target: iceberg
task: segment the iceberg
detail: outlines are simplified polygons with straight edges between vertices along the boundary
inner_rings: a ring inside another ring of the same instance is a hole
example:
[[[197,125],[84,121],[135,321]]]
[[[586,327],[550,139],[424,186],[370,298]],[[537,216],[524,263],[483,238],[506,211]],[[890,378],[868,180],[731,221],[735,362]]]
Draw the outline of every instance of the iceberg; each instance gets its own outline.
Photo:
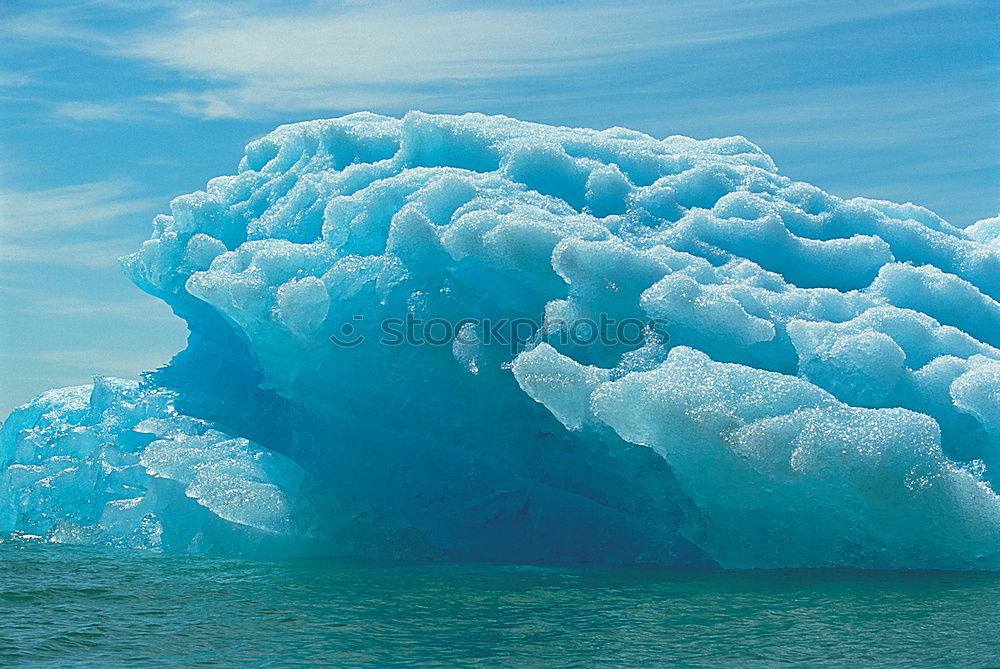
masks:
[[[814,567],[1000,569],[1000,218],[986,219],[963,231],[918,205],[834,196],[780,174],[770,156],[741,136],[700,141],[677,135],[661,140],[627,129],[570,129],[475,114],[452,116],[411,112],[400,119],[367,113],[283,126],[248,145],[236,175],[212,179],[204,190],[176,198],[153,223],[153,236],[121,263],[136,286],[165,301],[190,329],[187,348],[137,382],[95,377],[93,385],[50,391],[11,413],[0,433],[0,531],[11,537],[37,535],[53,542],[124,546],[165,552],[558,563],[634,563],[735,568]]]

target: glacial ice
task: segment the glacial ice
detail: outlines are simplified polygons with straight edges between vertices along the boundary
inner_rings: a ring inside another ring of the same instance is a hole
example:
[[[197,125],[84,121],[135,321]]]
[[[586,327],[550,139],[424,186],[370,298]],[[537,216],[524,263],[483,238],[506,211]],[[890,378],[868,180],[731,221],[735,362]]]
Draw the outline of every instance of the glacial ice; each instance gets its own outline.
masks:
[[[998,217],[959,230],[923,207],[857,198],[845,200],[779,174],[771,158],[744,138],[658,140],[635,131],[566,129],[480,115],[442,116],[412,112],[400,119],[365,113],[284,126],[248,145],[237,174],[211,180],[205,190],[176,198],[153,225],[153,236],[122,263],[135,285],[167,302],[191,330],[187,348],[139,383],[95,377],[94,385],[50,391],[12,413],[0,432],[0,532],[64,543],[96,543],[174,552],[542,562],[645,563],[734,567],[1000,568],[1000,244]],[[380,336],[387,318],[462,323],[461,336],[448,346],[386,344]],[[640,342],[581,343],[565,336],[568,324],[608,317],[651,323]],[[524,318],[540,326],[520,349],[488,338],[484,322]]]

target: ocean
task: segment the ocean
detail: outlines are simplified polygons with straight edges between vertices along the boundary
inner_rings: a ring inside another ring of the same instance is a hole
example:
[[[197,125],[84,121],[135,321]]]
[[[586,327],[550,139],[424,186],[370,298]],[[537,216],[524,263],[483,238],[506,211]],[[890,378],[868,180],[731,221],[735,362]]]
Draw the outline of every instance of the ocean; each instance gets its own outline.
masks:
[[[70,667],[276,667],[295,666],[366,667],[804,667],[1000,667],[1000,575],[988,573],[828,571],[824,570],[720,571],[651,568],[428,564],[360,564],[312,560],[258,561],[154,554],[135,551],[8,543],[0,546],[0,665]]]

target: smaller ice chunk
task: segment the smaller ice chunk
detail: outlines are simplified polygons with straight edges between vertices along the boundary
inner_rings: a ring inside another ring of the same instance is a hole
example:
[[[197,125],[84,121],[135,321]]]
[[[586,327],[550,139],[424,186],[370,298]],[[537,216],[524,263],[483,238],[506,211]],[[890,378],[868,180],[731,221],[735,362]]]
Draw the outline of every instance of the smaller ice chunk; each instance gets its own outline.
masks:
[[[1000,245],[1000,216],[980,220],[965,229],[966,235],[970,238],[984,244]]]
[[[40,535],[55,543],[115,545],[156,551],[254,555],[349,554],[353,553],[426,554],[426,549],[415,535],[390,539],[400,529],[382,518],[372,509],[319,487],[292,459],[213,428],[208,422],[176,412],[173,393],[124,380],[95,376],[94,384],[51,391],[14,411],[3,427],[0,448],[0,495],[13,503],[0,506],[0,533]]]
[[[598,367],[582,365],[565,356],[560,355],[551,345],[543,343],[519,356],[514,363],[513,372],[521,388],[532,398],[546,406],[561,423],[571,430],[580,429],[589,415],[590,394],[600,385],[610,379],[609,371]]]
[[[902,409],[862,409],[848,406],[804,379],[734,364],[714,362],[702,352],[675,346],[660,366],[606,381],[607,375],[582,365],[543,345],[521,355],[513,369],[523,388],[569,427],[609,425],[623,440],[654,449],[668,462],[681,488],[699,509],[686,533],[724,567],[843,566],[888,568],[911,567],[966,569],[994,565],[1000,555],[1000,501],[976,470],[957,466],[942,455],[938,425],[930,417]],[[988,406],[996,401],[993,375],[986,381],[968,379],[977,389],[965,396],[963,383],[956,389],[974,405]],[[883,335],[857,342],[877,355],[880,349],[891,350],[898,366],[900,354]]]

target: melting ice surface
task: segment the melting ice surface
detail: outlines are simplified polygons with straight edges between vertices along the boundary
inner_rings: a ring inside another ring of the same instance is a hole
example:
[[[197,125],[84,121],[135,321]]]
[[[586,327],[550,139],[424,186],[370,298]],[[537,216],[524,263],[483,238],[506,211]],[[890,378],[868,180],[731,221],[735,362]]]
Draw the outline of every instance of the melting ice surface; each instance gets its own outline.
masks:
[[[959,230],[924,208],[865,199],[844,200],[779,174],[769,156],[743,138],[659,140],[621,127],[600,131],[548,127],[501,117],[410,114],[401,119],[366,114],[284,126],[248,146],[238,172],[171,202],[171,215],[156,218],[152,238],[122,263],[136,285],[167,302],[190,328],[189,345],[166,366],[133,382],[97,377],[95,385],[53,390],[15,411],[4,424],[0,449],[0,531],[69,543],[108,544],[176,552],[544,562],[646,563],[735,567],[1000,568],[1000,251],[1000,218]],[[381,322],[408,314],[447,319],[546,319],[537,336],[520,352],[474,337],[461,346],[388,346],[377,336]],[[573,345],[560,335],[560,323],[603,315],[664,323],[641,344]],[[333,343],[347,322],[364,341],[354,347]]]

